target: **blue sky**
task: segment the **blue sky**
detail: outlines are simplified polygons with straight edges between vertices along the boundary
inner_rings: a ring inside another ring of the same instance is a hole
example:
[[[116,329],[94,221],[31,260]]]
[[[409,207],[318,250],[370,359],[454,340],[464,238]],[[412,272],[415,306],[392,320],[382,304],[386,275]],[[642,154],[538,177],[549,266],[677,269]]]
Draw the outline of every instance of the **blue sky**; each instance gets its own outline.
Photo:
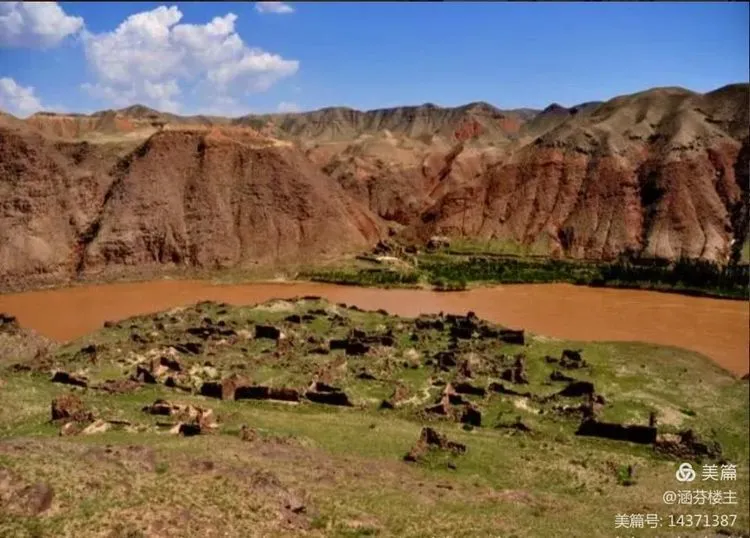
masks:
[[[0,108],[22,116],[41,108],[86,112],[138,103],[181,113],[217,113],[231,115],[282,110],[309,110],[333,105],[367,109],[428,102],[448,106],[483,100],[504,108],[528,107],[543,108],[553,102],[569,106],[585,101],[605,99],[658,86],[679,86],[705,92],[729,83],[749,81],[748,3],[458,3],[362,3],[201,2],[187,3],[28,3],[0,2]]]

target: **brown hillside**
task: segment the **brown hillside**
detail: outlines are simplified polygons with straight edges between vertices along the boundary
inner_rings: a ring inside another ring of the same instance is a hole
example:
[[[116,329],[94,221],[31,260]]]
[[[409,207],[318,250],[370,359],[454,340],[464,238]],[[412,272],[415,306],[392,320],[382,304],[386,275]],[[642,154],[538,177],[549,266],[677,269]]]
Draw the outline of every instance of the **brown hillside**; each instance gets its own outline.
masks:
[[[77,239],[94,218],[111,180],[106,174],[97,174],[88,168],[88,161],[98,161],[96,147],[89,153],[78,150],[80,166],[71,171],[68,158],[56,149],[54,145],[36,133],[0,128],[0,153],[3,157],[0,161],[0,280],[7,284],[31,280],[41,282],[64,280],[74,271],[76,261],[74,249]]]
[[[149,129],[153,133],[154,126],[149,122],[143,122],[119,114],[114,111],[106,111],[89,116],[76,114],[36,113],[25,120],[27,125],[36,131],[50,138],[65,139],[79,139],[99,135],[127,135],[139,130]]]
[[[498,142],[507,141],[516,135],[524,122],[533,112],[528,110],[516,111],[502,111],[486,103],[473,103],[459,107],[446,108],[428,104],[418,106],[371,110],[365,112],[342,107],[327,108],[313,112],[290,114],[276,114],[238,118],[232,123],[260,128],[270,123],[274,125],[279,136],[322,142],[352,140],[363,134],[373,135],[386,130],[394,134],[416,139],[423,137],[439,136],[450,142],[459,142],[474,138]]]
[[[742,195],[741,180],[734,171],[743,141],[737,137],[748,132],[748,85],[736,85],[703,95],[676,88],[658,89],[613,99],[584,114],[570,116],[531,143],[513,152],[507,159],[475,181],[445,194],[424,216],[420,229],[422,236],[434,233],[465,234],[469,236],[509,238],[526,243],[542,241],[554,252],[580,257],[612,257],[627,251],[639,252],[648,257],[674,258],[685,256],[724,261],[728,258],[735,232],[740,232],[740,222],[732,214]]]
[[[364,112],[343,108],[232,119],[208,116],[180,117],[138,105],[89,115],[38,113],[25,120],[0,114],[0,279],[6,282],[53,281],[104,270],[128,272],[168,264],[216,267],[306,259],[364,248],[376,241],[390,223],[398,223],[406,236],[424,239],[434,234],[499,239],[541,245],[555,255],[609,258],[628,252],[648,257],[674,258],[688,256],[723,261],[738,254],[748,235],[749,85],[736,83],[702,95],[680,88],[659,88],[568,108],[554,104],[540,112],[524,109],[504,111],[481,102],[448,109],[428,104]]]
[[[85,250],[80,269],[95,270],[106,266],[174,263],[206,267],[228,267],[253,262],[292,261],[364,248],[379,237],[380,229],[376,219],[346,196],[334,181],[319,172],[293,148],[270,143],[258,136],[214,129],[205,131],[185,130],[165,131],[155,135],[119,163],[114,173],[115,181],[108,193],[99,218],[84,241]]]
[[[0,128],[0,266],[0,279],[7,286],[26,283],[58,282],[78,275],[107,270],[126,273],[172,263],[205,267],[229,266],[260,262],[305,260],[349,250],[358,251],[377,241],[383,229],[377,218],[346,195],[334,180],[324,175],[290,144],[268,139],[246,128],[167,128],[134,148],[133,144],[52,141],[29,129]]]
[[[498,161],[503,153],[499,149],[476,143],[456,143],[452,145],[442,138],[437,136],[414,139],[400,135],[394,135],[387,130],[374,135],[362,135],[353,141],[314,144],[307,151],[308,157],[319,166],[324,172],[338,181],[348,193],[382,218],[406,225],[418,223],[420,215],[444,193],[463,184],[483,172],[489,165]]]
[[[34,114],[25,120],[26,126],[48,137],[65,140],[74,139],[85,139],[98,142],[108,142],[119,138],[123,140],[142,140],[168,125],[177,126],[213,126],[228,125],[230,120],[226,118],[210,116],[181,116],[157,111],[141,105],[135,105],[119,110],[103,110],[90,115],[43,112]]]

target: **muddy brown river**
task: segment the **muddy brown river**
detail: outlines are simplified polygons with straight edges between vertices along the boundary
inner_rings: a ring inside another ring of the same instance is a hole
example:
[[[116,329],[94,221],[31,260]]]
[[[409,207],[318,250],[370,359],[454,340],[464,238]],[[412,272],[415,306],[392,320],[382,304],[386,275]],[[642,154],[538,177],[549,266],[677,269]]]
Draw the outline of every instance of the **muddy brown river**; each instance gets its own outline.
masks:
[[[462,313],[472,310],[480,316],[512,328],[523,328],[536,333],[563,339],[602,341],[640,341],[676,346],[703,353],[733,373],[744,374],[748,371],[748,351],[750,343],[750,313],[747,302],[692,297],[647,291],[592,288],[562,284],[508,285],[447,293],[418,290],[394,289],[390,290],[312,283],[262,283],[224,285],[201,281],[179,280],[161,280],[148,282],[96,285],[0,295],[0,311],[15,315],[21,324],[62,342],[98,330],[106,320],[115,320],[206,300],[218,301],[238,305],[253,304],[273,298],[288,298],[305,295],[323,296],[332,301],[353,304],[365,309],[384,309],[391,313],[407,316],[440,311]]]

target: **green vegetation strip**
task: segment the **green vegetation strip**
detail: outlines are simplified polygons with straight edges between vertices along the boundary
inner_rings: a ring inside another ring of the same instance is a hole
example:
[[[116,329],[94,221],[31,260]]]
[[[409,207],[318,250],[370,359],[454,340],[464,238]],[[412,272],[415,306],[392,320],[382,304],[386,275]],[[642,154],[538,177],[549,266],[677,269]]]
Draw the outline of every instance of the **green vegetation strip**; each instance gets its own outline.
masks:
[[[672,263],[618,261],[610,263],[586,261],[559,260],[541,257],[519,257],[504,255],[468,255],[445,250],[439,252],[418,255],[412,269],[395,268],[351,267],[347,269],[315,269],[301,272],[299,278],[339,284],[387,287],[413,287],[430,285],[436,289],[448,291],[465,289],[472,284],[557,283],[664,291],[692,295],[738,299],[750,299],[748,284],[750,280],[750,269],[748,265],[720,265],[702,260],[682,260]]]

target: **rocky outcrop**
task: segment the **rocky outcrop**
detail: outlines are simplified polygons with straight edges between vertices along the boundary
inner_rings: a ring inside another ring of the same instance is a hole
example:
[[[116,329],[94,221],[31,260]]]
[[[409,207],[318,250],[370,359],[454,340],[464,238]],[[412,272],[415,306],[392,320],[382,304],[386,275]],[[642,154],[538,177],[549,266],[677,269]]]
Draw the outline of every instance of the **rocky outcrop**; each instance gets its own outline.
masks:
[[[685,430],[675,434],[661,434],[657,436],[654,447],[657,452],[682,460],[687,459],[701,459],[705,458],[716,459],[720,458],[722,454],[722,450],[721,446],[717,441],[711,440],[702,440],[691,430]]]
[[[88,410],[79,397],[74,394],[63,394],[53,399],[51,405],[51,417],[52,421],[67,420],[78,422],[84,422],[93,420],[93,414]]]
[[[81,387],[87,387],[89,382],[87,378],[83,375],[79,374],[74,374],[60,370],[59,370],[55,372],[54,371],[51,381],[55,383],[59,383]]]
[[[421,431],[419,439],[409,452],[403,459],[408,462],[417,462],[422,461],[427,454],[432,450],[444,451],[456,455],[466,453],[466,446],[460,443],[454,441],[450,441],[446,436],[429,427],[424,427]]]
[[[197,407],[192,405],[175,403],[164,400],[158,399],[150,405],[143,407],[142,412],[154,415],[165,416],[177,419],[177,423],[164,423],[163,425],[170,428],[170,433],[191,436],[212,432],[219,427],[212,409]]]

